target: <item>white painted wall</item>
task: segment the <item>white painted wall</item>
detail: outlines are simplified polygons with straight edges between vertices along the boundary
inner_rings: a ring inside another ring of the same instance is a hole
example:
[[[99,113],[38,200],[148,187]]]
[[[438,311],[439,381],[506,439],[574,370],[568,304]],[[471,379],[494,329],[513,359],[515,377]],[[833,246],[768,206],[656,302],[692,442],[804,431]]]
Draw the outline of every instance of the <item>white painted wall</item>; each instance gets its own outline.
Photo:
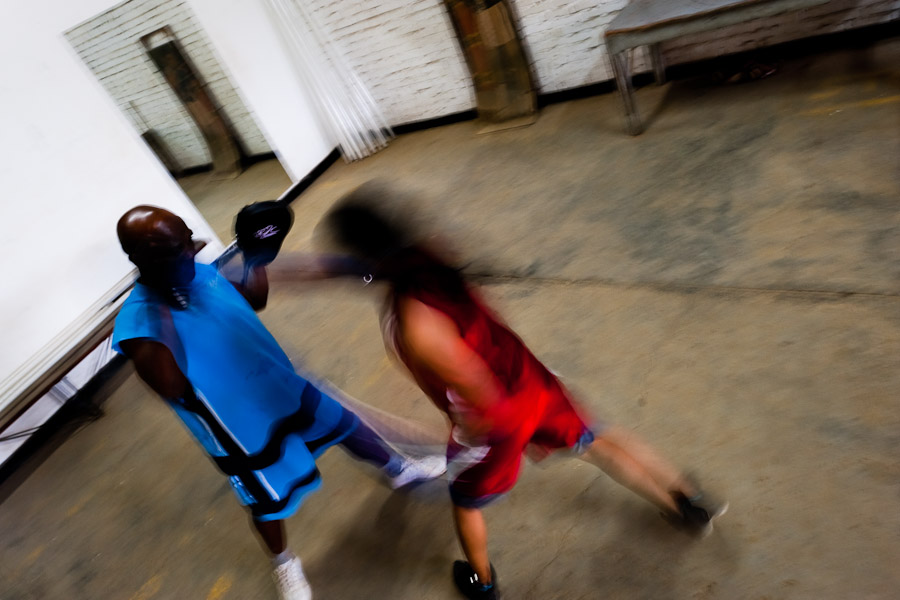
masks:
[[[186,55],[201,77],[214,101],[231,124],[249,155],[267,154],[271,149],[256,124],[253,116],[237,94],[186,0],[127,0],[68,30],[66,37],[136,128],[143,132],[142,120],[158,134],[183,169],[209,164],[211,160],[207,146],[193,120],[149,57],[140,41],[142,36],[166,26],[170,27]],[[132,103],[142,118],[132,112]]]
[[[332,151],[337,144],[330,140],[318,122],[313,104],[299,82],[299,78],[262,0],[188,0],[196,16],[205,30],[236,88],[255,115],[258,124],[292,180],[296,182],[307,174]]]
[[[203,218],[175,184],[63,37],[64,30],[109,7],[109,0],[43,0],[5,0],[0,11],[6,32],[0,38],[0,54],[8,58],[0,63],[0,130],[3,142],[0,152],[0,183],[3,193],[0,246],[3,258],[0,294],[0,328],[4,332],[0,351],[0,411],[9,399],[2,386],[8,375],[25,366],[36,353],[132,271],[115,237],[115,222],[129,207],[144,203],[163,206],[182,216],[197,235],[213,241],[202,257],[211,258],[223,248]]]

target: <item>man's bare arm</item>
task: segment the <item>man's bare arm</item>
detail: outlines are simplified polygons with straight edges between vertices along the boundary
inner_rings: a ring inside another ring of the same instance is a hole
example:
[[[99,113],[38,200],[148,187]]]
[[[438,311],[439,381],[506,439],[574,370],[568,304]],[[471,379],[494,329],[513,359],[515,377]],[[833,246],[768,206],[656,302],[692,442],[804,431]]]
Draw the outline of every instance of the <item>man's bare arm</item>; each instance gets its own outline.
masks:
[[[337,255],[330,255],[292,252],[280,254],[268,267],[269,276],[272,281],[287,282],[319,280],[343,276],[362,276],[371,272],[365,264],[353,258]]]
[[[183,399],[190,387],[189,382],[178,366],[172,354],[166,346],[158,342],[145,338],[138,338],[122,341],[120,345],[125,355],[133,361],[138,374],[157,394],[167,399]]]
[[[229,281],[245,298],[254,310],[259,311],[266,307],[270,280],[284,283],[320,280],[350,275],[362,276],[366,270],[359,261],[341,256],[293,253],[278,256],[275,261],[267,265],[256,264],[248,267],[243,271],[241,279],[229,277]]]
[[[264,265],[253,265],[244,269],[241,280],[228,279],[232,284],[244,297],[255,311],[261,311],[267,304],[267,300],[269,289],[267,270]]]

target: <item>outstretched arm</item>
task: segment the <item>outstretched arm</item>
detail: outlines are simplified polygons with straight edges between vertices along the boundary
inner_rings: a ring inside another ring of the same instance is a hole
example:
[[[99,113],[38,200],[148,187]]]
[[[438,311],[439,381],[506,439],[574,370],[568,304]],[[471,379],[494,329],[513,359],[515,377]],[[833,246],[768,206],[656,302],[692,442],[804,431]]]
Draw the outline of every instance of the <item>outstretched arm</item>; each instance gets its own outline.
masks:
[[[317,280],[345,276],[357,276],[361,277],[372,272],[365,263],[351,257],[336,255],[330,255],[292,252],[279,255],[268,267],[270,279],[274,281],[288,282]]]
[[[289,282],[313,281],[344,276],[362,276],[369,272],[362,263],[354,259],[341,256],[298,253],[280,255],[270,264],[255,262],[245,256],[246,264],[240,279],[229,278],[230,283],[245,297],[255,311],[259,311],[266,307],[270,281]]]

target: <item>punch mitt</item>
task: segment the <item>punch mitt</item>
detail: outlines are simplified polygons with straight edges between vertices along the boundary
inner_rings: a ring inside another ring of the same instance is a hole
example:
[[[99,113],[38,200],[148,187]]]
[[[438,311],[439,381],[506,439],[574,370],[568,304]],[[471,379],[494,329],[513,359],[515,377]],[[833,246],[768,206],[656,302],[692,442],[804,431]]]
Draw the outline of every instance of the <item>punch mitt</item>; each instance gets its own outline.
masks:
[[[235,219],[235,233],[237,245],[244,255],[246,262],[253,265],[267,265],[275,259],[293,223],[293,211],[285,204],[278,201],[261,201],[246,206],[240,210]]]

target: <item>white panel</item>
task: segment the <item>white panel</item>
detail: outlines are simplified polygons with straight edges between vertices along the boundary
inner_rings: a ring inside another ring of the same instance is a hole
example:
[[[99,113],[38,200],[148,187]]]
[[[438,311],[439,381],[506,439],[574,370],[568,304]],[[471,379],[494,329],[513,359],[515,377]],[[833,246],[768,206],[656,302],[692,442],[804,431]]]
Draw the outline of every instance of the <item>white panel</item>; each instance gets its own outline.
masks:
[[[132,272],[131,265],[121,251],[115,233],[115,224],[123,212],[136,204],[155,204],[179,213],[199,236],[214,241],[203,255],[210,259],[223,248],[211,229],[138,136],[63,37],[63,31],[110,6],[109,2],[56,0],[6,0],[1,11],[6,33],[0,37],[0,54],[12,58],[0,64],[0,103],[4,108],[0,116],[3,145],[0,151],[0,174],[4,195],[0,225],[3,285],[0,289],[0,319],[5,341],[0,348],[0,415],[12,399],[4,384],[18,370],[27,369],[42,348],[67,329]]]
[[[318,122],[313,108],[299,81],[296,71],[261,0],[188,0],[217,53],[223,61],[238,91],[254,114],[261,129],[293,181],[298,181],[307,174],[333,150],[336,144],[328,138]]]

